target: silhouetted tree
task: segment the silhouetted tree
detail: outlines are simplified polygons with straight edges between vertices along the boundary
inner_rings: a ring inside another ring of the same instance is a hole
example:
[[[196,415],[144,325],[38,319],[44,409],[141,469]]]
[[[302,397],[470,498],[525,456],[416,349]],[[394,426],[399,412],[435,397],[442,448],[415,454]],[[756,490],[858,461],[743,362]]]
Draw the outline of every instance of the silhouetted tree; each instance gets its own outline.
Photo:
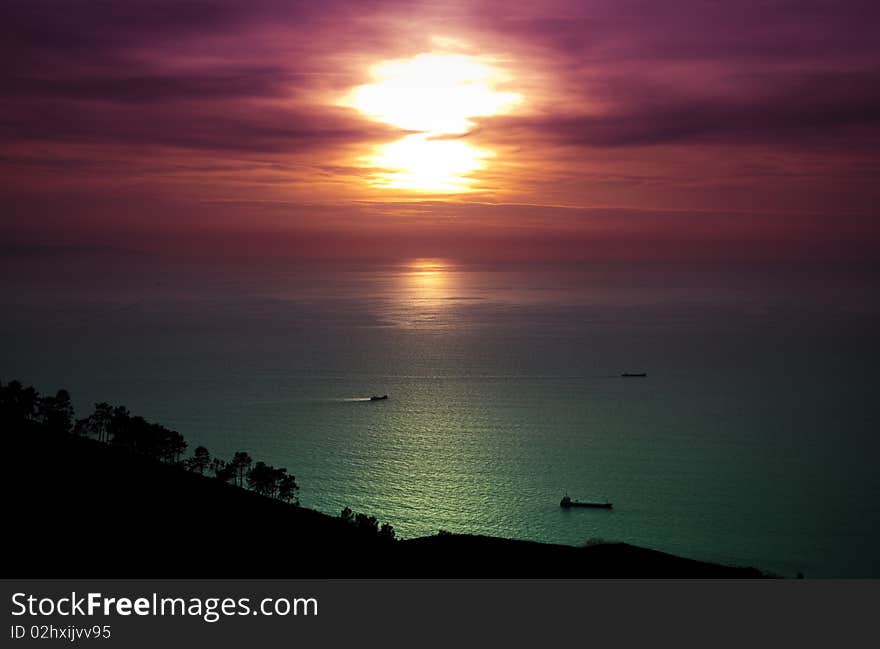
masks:
[[[293,476],[288,476],[286,468],[276,468],[259,461],[248,471],[247,478],[248,487],[260,494],[271,497],[276,497],[288,500],[294,497],[296,492],[299,488]],[[287,494],[282,497],[281,488],[286,484]]]
[[[51,431],[59,433],[66,433],[70,432],[73,422],[74,411],[68,390],[60,389],[54,397],[45,397],[38,400],[38,410],[40,419],[45,426]]]
[[[235,473],[234,468],[230,464],[223,460],[215,457],[211,462],[210,469],[213,473],[215,477],[223,482],[229,482],[235,478]]]
[[[25,420],[30,421],[35,420],[40,398],[39,394],[35,388],[30,385],[22,390],[22,393],[19,401],[21,410]]]
[[[378,533],[378,519],[374,516],[368,516],[363,513],[358,513],[355,517],[355,524],[357,528],[369,532]]]
[[[128,410],[125,406],[115,406],[112,411],[109,428],[105,442],[122,445],[127,445],[129,441],[129,431],[132,418]]]
[[[352,524],[359,530],[370,535],[374,535],[385,540],[394,540],[395,536],[395,530],[390,524],[386,523],[382,524],[380,529],[379,523],[376,517],[361,513],[354,514],[349,507],[345,507],[340,514],[340,518],[347,523]]]
[[[277,492],[278,498],[289,503],[293,500],[294,504],[300,504],[296,496],[300,486],[297,484],[294,476],[286,474],[286,469],[281,469],[285,472],[278,480]]]
[[[379,536],[384,539],[389,541],[394,540],[395,536],[395,531],[393,527],[388,523],[383,523],[379,531]]]
[[[183,436],[178,431],[170,431],[163,428],[160,445],[160,453],[166,462],[170,462],[179,463],[182,455],[188,445]]]
[[[131,414],[125,406],[112,406],[106,402],[96,403],[94,411],[89,417],[74,421],[74,412],[69,393],[62,388],[53,396],[41,398],[33,387],[24,387],[18,380],[6,384],[0,383],[0,423],[18,425],[28,421],[40,423],[47,429],[59,432],[73,432],[78,435],[94,436],[98,441],[112,444],[169,463],[181,464],[181,457],[188,445],[183,436],[178,432]],[[259,494],[280,499],[288,503],[299,504],[297,495],[300,488],[294,475],[289,475],[286,468],[277,468],[260,461],[254,464],[248,452],[238,451],[229,462],[216,458],[212,459],[205,446],[199,446],[183,465],[187,469],[204,474],[207,469],[217,478],[225,482],[234,482],[240,487],[247,486]],[[358,527],[376,533],[378,524],[376,518],[359,514],[354,518],[351,509],[345,508],[340,516],[348,522],[353,521]],[[380,533],[393,536],[393,528],[385,524]]]
[[[169,429],[159,424],[146,421],[143,417],[130,415],[125,407],[118,407],[113,409],[113,414],[110,421],[112,444],[125,447],[136,452],[171,463],[177,463],[188,445],[180,433]]]
[[[248,453],[243,451],[239,451],[234,454],[231,464],[237,476],[238,486],[244,486],[245,477],[249,471],[252,463],[252,460]]]
[[[199,446],[194,451],[194,453],[187,463],[187,468],[193,471],[197,471],[201,474],[204,474],[205,469],[211,464],[211,458],[207,448],[203,446]]]
[[[246,477],[248,485],[253,491],[263,495],[272,495],[275,485],[275,476],[273,468],[261,461],[257,461],[248,472]]]
[[[4,386],[0,386],[0,420],[10,424],[18,424],[35,420],[37,413],[37,407],[40,401],[40,394],[31,386],[25,387],[18,381],[11,381]]]
[[[113,445],[121,446],[138,452],[153,455],[150,441],[154,436],[150,428],[150,424],[142,417],[129,415],[127,409],[118,406],[114,411],[113,424]]]
[[[272,489],[270,494],[272,497],[281,498],[280,489],[283,479],[284,481],[288,476],[286,468],[276,468],[272,467]],[[296,485],[295,478],[293,484]],[[299,489],[297,485],[295,489]]]
[[[75,421],[73,428],[73,434],[77,436],[88,436],[89,432],[89,418],[80,418]]]
[[[38,392],[31,386],[26,388],[16,379],[4,386],[0,385],[0,420],[13,425],[35,420],[40,400]]]
[[[96,437],[100,442],[108,442],[114,414],[114,410],[107,402],[95,403],[93,414],[89,416],[87,423],[87,431]]]

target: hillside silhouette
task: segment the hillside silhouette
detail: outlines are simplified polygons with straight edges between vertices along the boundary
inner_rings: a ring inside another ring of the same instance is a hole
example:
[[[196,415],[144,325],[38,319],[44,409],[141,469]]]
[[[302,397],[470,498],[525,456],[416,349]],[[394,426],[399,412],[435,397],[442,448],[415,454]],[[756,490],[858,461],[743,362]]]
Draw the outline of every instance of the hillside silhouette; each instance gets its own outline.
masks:
[[[62,390],[52,397],[42,397],[15,382],[0,386],[0,423],[3,429],[6,539],[9,577],[174,578],[518,577],[737,578],[765,576],[759,571],[695,561],[621,543],[604,543],[579,547],[448,533],[397,541],[392,525],[347,508],[337,517],[299,506],[296,496],[299,487],[288,471],[254,461],[243,450],[228,461],[211,458],[207,450],[199,446],[189,458],[182,457],[187,447],[181,435],[116,409],[116,431],[111,423],[114,410],[107,404],[96,404],[95,415],[74,422],[69,394]]]

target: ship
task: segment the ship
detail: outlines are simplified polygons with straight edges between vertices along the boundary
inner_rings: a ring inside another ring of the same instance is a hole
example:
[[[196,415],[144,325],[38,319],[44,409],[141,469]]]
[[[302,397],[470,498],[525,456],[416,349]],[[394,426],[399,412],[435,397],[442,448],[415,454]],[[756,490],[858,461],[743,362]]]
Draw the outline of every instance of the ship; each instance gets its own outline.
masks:
[[[573,508],[585,508],[608,509],[612,509],[613,507],[612,503],[608,502],[604,503],[594,502],[589,502],[573,501],[566,493],[560,501],[560,507],[564,509]]]
[[[387,395],[379,396],[372,396],[370,397],[370,401],[388,400],[388,395],[386,394]]]
[[[640,373],[623,372],[621,375],[622,378],[645,378],[648,374],[644,372]]]

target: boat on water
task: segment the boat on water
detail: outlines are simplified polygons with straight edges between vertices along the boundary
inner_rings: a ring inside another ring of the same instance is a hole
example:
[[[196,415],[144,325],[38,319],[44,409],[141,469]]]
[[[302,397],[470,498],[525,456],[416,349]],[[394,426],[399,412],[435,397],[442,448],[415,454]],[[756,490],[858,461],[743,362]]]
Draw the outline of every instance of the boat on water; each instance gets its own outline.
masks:
[[[622,378],[645,378],[648,374],[644,372],[640,373],[623,372],[621,375]]]
[[[387,395],[379,396],[372,396],[370,397],[370,401],[388,400],[388,395],[386,394]]]
[[[564,495],[560,502],[560,507],[564,509],[573,508],[584,508],[607,509],[612,509],[613,507],[612,503],[608,502],[607,503],[574,501],[568,495]]]

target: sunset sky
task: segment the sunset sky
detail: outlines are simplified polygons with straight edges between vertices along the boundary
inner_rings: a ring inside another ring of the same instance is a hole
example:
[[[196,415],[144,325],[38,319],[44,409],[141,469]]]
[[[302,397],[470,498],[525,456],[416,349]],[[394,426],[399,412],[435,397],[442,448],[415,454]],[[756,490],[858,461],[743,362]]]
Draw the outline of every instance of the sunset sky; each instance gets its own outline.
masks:
[[[0,7],[0,190],[2,246],[23,249],[38,246],[105,247],[190,254],[379,258],[422,256],[527,260],[877,259],[880,247],[877,207],[880,196],[880,5],[874,2],[667,1],[417,2],[323,0],[68,2],[61,0],[2,0]]]

